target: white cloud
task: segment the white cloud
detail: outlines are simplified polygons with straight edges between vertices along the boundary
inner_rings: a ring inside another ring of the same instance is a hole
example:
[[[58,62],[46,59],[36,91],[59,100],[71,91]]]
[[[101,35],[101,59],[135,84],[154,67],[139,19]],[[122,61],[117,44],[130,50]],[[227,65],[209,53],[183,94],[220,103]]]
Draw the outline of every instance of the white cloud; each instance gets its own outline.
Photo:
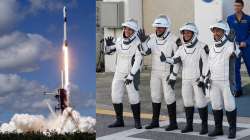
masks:
[[[95,107],[96,103],[96,100],[95,93],[85,93],[81,92],[79,86],[71,83],[71,88],[70,86],[71,91],[71,95],[72,105],[79,109],[81,109],[87,107]]]
[[[51,12],[55,11],[62,10],[63,7],[66,3],[64,1],[52,0],[29,0],[30,5],[29,6],[27,11],[26,9],[26,13],[27,15],[30,14],[36,14],[40,12],[41,11],[53,11]],[[75,0],[71,0],[67,6],[67,7],[72,8],[77,6],[77,1]]]
[[[43,93],[41,92],[45,90],[48,89],[44,86],[35,81],[30,81],[23,79],[19,76],[15,74],[0,74],[0,96],[7,95],[11,95],[19,92],[21,94],[27,96],[32,95],[36,93]]]
[[[32,104],[36,102],[41,101],[44,99],[43,91],[46,91],[48,88],[46,86],[42,85],[35,81],[30,81],[23,79],[19,76],[15,74],[0,74],[0,100],[1,98],[0,105],[1,107],[7,110],[17,111],[26,110],[32,109]]]
[[[29,33],[27,34],[19,32],[13,32],[13,33],[6,35],[0,37],[0,70],[10,70],[16,72],[29,72],[35,70],[39,68],[37,64],[38,62],[50,59],[54,56],[55,57],[56,52],[55,48],[52,47],[52,43],[48,40],[42,36],[37,34],[31,34]]]
[[[47,0],[29,0],[30,4],[31,2],[30,10],[35,11],[42,10],[46,9],[51,11],[54,10],[62,9],[62,8],[64,5],[63,1]]]
[[[0,34],[2,34],[8,31],[13,28],[14,24],[19,20],[21,16],[19,15],[18,14],[17,10],[19,6],[16,0],[0,0],[0,30],[1,31]]]
[[[53,106],[57,105],[55,104],[55,100],[54,102],[51,98],[49,99],[47,98],[40,101],[36,102],[35,101],[32,105],[32,108],[36,108],[39,109],[44,108],[48,108],[47,103],[49,103],[53,109]]]
[[[77,2],[76,0],[72,0],[68,2],[65,3],[64,1],[54,0],[28,0],[28,3],[25,5],[21,5],[21,0],[0,0],[0,32],[1,30],[0,35],[2,35],[6,33],[11,31],[19,21],[24,20],[27,16],[39,14],[41,12],[48,11],[46,12],[62,11],[63,6],[64,6],[66,3],[69,8],[73,8],[77,6]]]

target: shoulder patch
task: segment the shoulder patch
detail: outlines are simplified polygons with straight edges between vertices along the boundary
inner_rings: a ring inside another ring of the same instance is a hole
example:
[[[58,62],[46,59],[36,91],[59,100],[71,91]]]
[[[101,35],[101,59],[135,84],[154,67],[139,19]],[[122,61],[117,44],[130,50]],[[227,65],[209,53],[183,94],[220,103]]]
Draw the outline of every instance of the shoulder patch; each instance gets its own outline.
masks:
[[[205,44],[204,49],[207,55],[208,53],[209,55],[209,48],[207,44],[206,46]]]
[[[230,29],[230,31],[228,35],[227,36],[227,37],[230,42],[234,42],[236,35],[235,31],[232,29]]]
[[[176,44],[178,47],[182,45],[181,39],[179,37],[176,41]]]

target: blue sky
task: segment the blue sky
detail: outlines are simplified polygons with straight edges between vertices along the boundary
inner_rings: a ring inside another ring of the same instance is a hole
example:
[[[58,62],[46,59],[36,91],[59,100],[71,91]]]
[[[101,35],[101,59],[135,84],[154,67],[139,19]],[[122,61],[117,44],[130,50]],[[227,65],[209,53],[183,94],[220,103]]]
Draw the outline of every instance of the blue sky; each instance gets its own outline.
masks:
[[[60,57],[63,35],[63,15],[62,8],[66,4],[68,15],[68,35],[70,62],[70,81],[72,84],[72,105],[84,116],[95,116],[95,66],[95,1],[91,0],[6,0],[0,2],[0,50],[0,89],[0,115],[0,121],[8,120],[15,113],[48,114],[48,110],[45,105],[44,99],[48,100],[53,105],[53,98],[43,97],[42,90],[53,91],[60,86]]]

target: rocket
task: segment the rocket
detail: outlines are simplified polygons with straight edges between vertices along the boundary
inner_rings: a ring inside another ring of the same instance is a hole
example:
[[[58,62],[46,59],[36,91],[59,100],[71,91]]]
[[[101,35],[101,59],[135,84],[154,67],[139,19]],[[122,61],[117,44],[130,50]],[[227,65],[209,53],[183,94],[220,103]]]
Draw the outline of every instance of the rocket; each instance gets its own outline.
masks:
[[[63,66],[61,71],[62,75],[61,73],[62,81],[62,88],[66,89],[67,90],[68,90],[69,82],[69,64],[68,49],[67,32],[67,10],[65,6],[63,8],[63,17],[64,21],[63,28],[63,44],[62,46]]]
[[[63,8],[63,17],[64,21],[63,28],[63,43],[62,47],[63,65],[61,72],[61,87],[62,88],[58,89],[60,106],[61,111],[62,111],[67,107],[69,106],[69,63],[68,50],[67,33],[67,10],[65,6]]]
[[[64,44],[66,47],[68,46],[67,41],[67,10],[65,6],[63,7],[63,11],[64,25],[64,34],[63,38]]]
[[[68,49],[67,32],[67,10],[65,6],[63,8],[63,17],[64,21],[63,28],[63,36],[62,53],[62,58],[63,64],[61,70],[61,86],[57,91],[57,93],[50,93],[44,92],[45,95],[54,95],[58,102],[57,106],[55,106],[55,111],[60,110],[62,114],[65,108],[69,107],[69,71],[69,60]]]

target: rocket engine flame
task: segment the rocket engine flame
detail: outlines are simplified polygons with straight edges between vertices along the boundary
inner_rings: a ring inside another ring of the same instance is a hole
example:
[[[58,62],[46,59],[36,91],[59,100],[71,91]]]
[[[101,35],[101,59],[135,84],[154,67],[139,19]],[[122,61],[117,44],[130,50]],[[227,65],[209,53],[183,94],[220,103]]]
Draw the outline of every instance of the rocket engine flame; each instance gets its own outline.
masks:
[[[67,92],[69,95],[69,59],[68,48],[67,46],[63,46],[63,57],[64,65],[63,69],[64,77],[64,83],[63,87]]]
[[[64,65],[63,63],[64,67],[63,69],[64,75],[64,84],[62,88],[66,89],[67,93],[69,93],[69,62],[68,49],[67,34],[67,10],[65,6],[64,6],[63,10],[64,24],[63,28],[64,28],[63,44],[62,50],[63,52],[63,57]]]

